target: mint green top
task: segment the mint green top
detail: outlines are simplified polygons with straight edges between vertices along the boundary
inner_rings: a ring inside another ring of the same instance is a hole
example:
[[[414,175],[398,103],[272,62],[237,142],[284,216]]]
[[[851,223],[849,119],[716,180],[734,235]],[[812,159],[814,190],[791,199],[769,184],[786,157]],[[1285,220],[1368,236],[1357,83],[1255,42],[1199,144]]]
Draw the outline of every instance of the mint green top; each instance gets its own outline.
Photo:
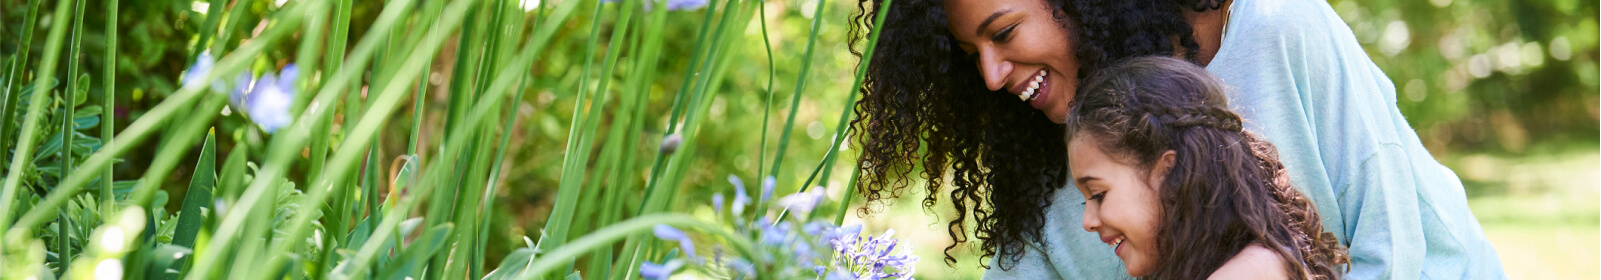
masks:
[[[1499,259],[1467,205],[1463,186],[1456,174],[1433,159],[1396,106],[1395,84],[1368,58],[1351,31],[1326,2],[1314,0],[1234,0],[1220,50],[1206,68],[1229,84],[1231,107],[1245,118],[1247,128],[1275,144],[1295,186],[1315,202],[1326,231],[1334,233],[1348,248],[1352,257],[1347,279],[1505,279]],[[1026,244],[1026,254],[1009,270],[1001,270],[993,258],[986,279],[1108,279],[1128,277],[1120,261],[1095,233],[1088,233],[1082,228],[1083,198],[1073,185],[1057,191],[1047,212],[1041,242]]]

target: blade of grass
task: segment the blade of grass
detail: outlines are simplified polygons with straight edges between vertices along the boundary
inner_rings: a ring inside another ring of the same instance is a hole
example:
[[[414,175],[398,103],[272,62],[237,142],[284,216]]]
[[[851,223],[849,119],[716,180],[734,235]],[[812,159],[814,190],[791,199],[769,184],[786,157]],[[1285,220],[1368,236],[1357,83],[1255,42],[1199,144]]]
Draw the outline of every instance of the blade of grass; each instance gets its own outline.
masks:
[[[212,202],[212,191],[216,184],[215,167],[216,156],[215,130],[213,127],[207,134],[197,163],[182,205],[177,222],[178,224],[172,238],[172,244],[182,246],[186,248],[193,248],[195,239],[204,223],[204,219],[201,208]]]
[[[223,14],[223,9],[228,5],[228,0],[211,0],[208,5],[206,16],[198,33],[198,39],[187,57],[195,57],[207,49],[210,44],[209,41],[218,31],[217,29]],[[188,61],[188,64],[194,64],[193,60]]]
[[[0,94],[6,95],[0,101],[0,160],[5,160],[4,165],[9,166],[10,157],[7,153],[16,138],[15,129],[11,126],[21,97],[21,89],[17,88],[21,80],[25,80],[26,66],[30,54],[35,23],[38,21],[36,17],[40,4],[38,0],[30,0],[27,7],[27,12],[24,18],[23,29],[17,52],[6,75],[4,90]]]
[[[560,246],[564,243],[571,229],[571,224],[577,205],[582,204],[578,199],[580,187],[585,178],[585,172],[591,150],[591,143],[599,125],[600,113],[604,110],[611,78],[616,66],[616,61],[621,52],[635,6],[635,0],[624,0],[620,6],[621,11],[609,42],[618,46],[608,47],[595,93],[588,106],[587,116],[573,121],[574,129],[582,128],[582,134],[577,137],[575,142],[568,142],[556,203],[548,219],[544,229],[548,237],[543,245],[549,246],[540,249],[547,251]],[[569,139],[574,139],[570,134]]]

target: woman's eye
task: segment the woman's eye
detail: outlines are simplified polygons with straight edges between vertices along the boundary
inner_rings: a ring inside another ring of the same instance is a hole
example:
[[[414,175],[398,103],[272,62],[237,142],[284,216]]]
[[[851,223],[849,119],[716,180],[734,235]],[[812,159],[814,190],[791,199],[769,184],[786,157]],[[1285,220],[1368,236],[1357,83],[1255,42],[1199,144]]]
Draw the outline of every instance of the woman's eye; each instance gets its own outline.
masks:
[[[966,60],[967,59],[970,61],[978,61],[979,57],[979,53],[975,52],[965,53]]]
[[[1012,32],[1016,29],[1017,25],[1014,24],[1005,28],[998,32],[996,32],[992,38],[993,41],[998,42],[1004,42],[1010,39]]]

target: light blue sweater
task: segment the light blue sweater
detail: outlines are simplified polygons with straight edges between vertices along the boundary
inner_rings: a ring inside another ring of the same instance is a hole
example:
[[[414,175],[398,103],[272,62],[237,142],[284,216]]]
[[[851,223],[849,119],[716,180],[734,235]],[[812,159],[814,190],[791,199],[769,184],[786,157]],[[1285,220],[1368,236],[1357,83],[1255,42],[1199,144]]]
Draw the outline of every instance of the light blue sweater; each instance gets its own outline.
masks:
[[[1247,128],[1275,144],[1295,186],[1315,202],[1326,231],[1334,233],[1350,250],[1352,263],[1346,279],[1505,279],[1499,259],[1467,205],[1460,178],[1432,158],[1396,106],[1395,86],[1364,52],[1351,31],[1326,2],[1314,0],[1234,0],[1220,51],[1206,68],[1229,84],[1231,106],[1246,119]],[[1121,262],[1097,235],[1082,230],[1083,196],[1071,185],[1057,191],[1046,217],[1041,243],[1027,243],[1024,257],[1010,270],[1001,270],[993,258],[986,279],[1105,279],[1128,278]]]

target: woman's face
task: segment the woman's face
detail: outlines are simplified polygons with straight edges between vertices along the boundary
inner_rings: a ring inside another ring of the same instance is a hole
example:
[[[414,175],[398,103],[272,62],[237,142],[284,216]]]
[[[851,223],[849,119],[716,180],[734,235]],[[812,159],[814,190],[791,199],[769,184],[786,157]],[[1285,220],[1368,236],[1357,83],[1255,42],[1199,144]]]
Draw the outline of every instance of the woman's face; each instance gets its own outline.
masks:
[[[1055,17],[1060,11],[1043,0],[946,0],[944,6],[948,22],[948,30],[978,67],[988,89],[1007,93],[1043,112],[1054,122],[1063,123],[1078,82],[1078,65],[1070,45],[1069,28]]]
[[[1102,241],[1108,244],[1122,261],[1128,274],[1137,277],[1146,276],[1153,272],[1159,255],[1154,242],[1161,216],[1157,188],[1172,164],[1175,153],[1169,150],[1148,170],[1143,170],[1122,158],[1102,152],[1099,140],[1093,135],[1081,132],[1068,143],[1069,166],[1078,189],[1086,199],[1083,215],[1083,226],[1086,231],[1098,233]]]

